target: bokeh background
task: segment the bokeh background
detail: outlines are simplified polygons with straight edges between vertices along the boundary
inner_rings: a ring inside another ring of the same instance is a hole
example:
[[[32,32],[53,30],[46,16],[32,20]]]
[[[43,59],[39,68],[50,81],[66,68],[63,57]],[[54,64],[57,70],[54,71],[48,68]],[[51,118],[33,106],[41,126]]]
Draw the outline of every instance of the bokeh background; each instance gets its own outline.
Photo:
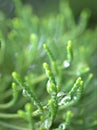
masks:
[[[23,0],[21,1],[25,4],[30,4],[32,7],[36,15],[37,14],[39,16],[49,15],[49,14],[53,13],[57,13],[59,9],[59,4],[60,0]],[[82,1],[78,0],[69,0],[70,6],[71,7],[74,14],[76,20],[78,18],[80,14],[83,9],[87,9],[90,10],[91,14],[90,22],[92,25],[93,27],[97,22],[97,0],[89,1],[91,0],[86,0]],[[10,17],[14,16],[14,7],[13,0],[0,0],[0,11],[5,12],[3,13],[7,16],[5,17]],[[62,0],[65,1],[67,0]]]
[[[65,47],[66,43],[64,43],[69,37],[73,42],[74,56],[74,62],[72,67],[66,71],[65,76],[62,71],[62,83],[61,85],[63,90],[68,90],[72,85],[77,77],[79,76],[80,70],[83,72],[87,67],[91,68],[89,73],[93,73],[94,77],[85,90],[85,96],[84,100],[82,99],[81,103],[77,104],[77,107],[79,110],[84,106],[83,110],[81,112],[81,116],[86,122],[86,126],[92,124],[93,121],[94,123],[93,127],[87,130],[96,130],[97,128],[97,85],[97,0],[92,1],[88,0],[80,1],[82,0],[69,0],[70,7],[65,10],[65,6],[61,6],[64,8],[60,10],[60,1],[64,2],[67,0],[0,0],[0,45],[1,49],[0,56],[0,85],[3,87],[0,87],[0,104],[4,104],[11,100],[12,95],[12,91],[11,84],[13,80],[11,75],[13,71],[17,71],[21,75],[22,79],[28,78],[31,85],[36,89],[37,87],[37,94],[40,100],[47,103],[48,95],[46,89],[46,83],[44,75],[43,67],[42,66],[43,62],[47,61],[49,63],[49,59],[42,46],[42,45],[46,41],[50,48],[51,45],[51,50],[56,58],[58,58],[58,61],[63,62],[66,57],[66,51]],[[18,109],[24,110],[24,105],[30,100],[23,97],[23,96],[21,91],[19,87],[19,94],[18,101],[11,107],[5,110],[0,111],[3,113],[16,113]],[[71,129],[85,130],[85,124],[80,126],[75,124],[78,119],[74,119],[75,127]],[[11,120],[5,119],[5,123],[18,124],[21,126],[21,122],[19,123],[20,120]],[[18,8],[18,1],[22,1],[23,5],[29,5],[32,7],[26,6],[19,6],[23,9]],[[89,15],[90,15],[89,19],[85,17],[87,17],[86,12],[82,13],[83,10],[87,10]],[[74,20],[69,12],[71,7],[74,16]],[[75,108],[75,114],[79,117],[79,111]],[[83,80],[87,80],[87,73],[84,77],[82,73]],[[69,10],[65,14],[66,18],[64,21],[64,11]],[[33,48],[29,51],[30,46]],[[63,11],[63,14],[59,13],[59,12]],[[67,20],[71,18],[71,21]],[[69,18],[67,15],[69,13]],[[40,78],[42,74],[42,79]],[[27,126],[28,124],[24,122]],[[16,5],[14,4],[16,1]]]

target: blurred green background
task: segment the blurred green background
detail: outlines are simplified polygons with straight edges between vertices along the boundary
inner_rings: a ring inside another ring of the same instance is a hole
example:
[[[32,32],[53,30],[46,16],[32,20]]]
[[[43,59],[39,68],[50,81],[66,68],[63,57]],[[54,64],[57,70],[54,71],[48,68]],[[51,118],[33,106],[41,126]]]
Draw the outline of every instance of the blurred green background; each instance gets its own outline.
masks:
[[[39,16],[40,16],[48,15],[52,13],[57,13],[59,9],[59,4],[60,0],[27,0],[23,0],[21,1],[25,4],[29,4],[33,6],[32,7],[35,13]],[[93,27],[97,22],[97,0],[89,1],[91,0],[86,0],[82,1],[78,0],[69,0],[70,6],[71,7],[74,14],[76,20],[78,18],[80,14],[83,9],[89,9],[91,13],[90,24],[91,22]],[[6,16],[6,17],[10,17],[14,16],[14,7],[13,0],[0,0],[0,10],[4,12]],[[62,1],[67,1],[65,0],[61,0]]]
[[[84,105],[83,111],[81,116],[85,119],[87,124],[89,125],[91,121],[95,121],[97,116],[97,100],[96,102],[97,96],[97,83],[96,79],[97,75],[97,26],[96,28],[97,22],[97,7],[96,9],[97,1],[95,0],[91,1],[87,0],[83,1],[77,0],[68,1],[75,17],[75,22],[70,9],[68,6],[63,6],[61,5],[64,9],[59,8],[61,1],[63,2],[67,0],[21,0],[24,5],[30,4],[32,8],[29,8],[29,6],[18,6],[20,0],[5,0],[0,0],[0,11],[4,13],[5,17],[0,13],[0,35],[1,41],[0,46],[1,44],[0,61],[0,74],[1,72],[0,79],[1,89],[1,103],[5,103],[9,101],[8,98],[10,99],[12,94],[11,86],[12,80],[11,73],[16,70],[24,79],[27,75],[32,86],[37,87],[37,94],[41,101],[47,100],[48,97],[45,88],[45,83],[44,78],[42,74],[44,74],[42,63],[46,61],[49,62],[48,58],[42,46],[45,42],[48,44],[55,56],[59,63],[64,61],[66,58],[66,53],[65,46],[68,39],[72,40],[73,44],[74,52],[74,60],[73,67],[70,68],[70,72],[68,68],[64,76],[62,71],[62,82],[61,86],[66,90],[68,90],[68,86],[71,87],[74,82],[75,78],[79,76],[80,71],[84,71],[85,67],[89,67],[91,72],[95,76],[85,91],[85,98],[77,107],[77,108]],[[21,93],[19,93],[19,99],[17,103],[11,108],[2,111],[6,113],[11,112],[15,112],[19,109],[24,107],[25,103],[29,101],[23,97]],[[82,13],[83,9],[90,11],[91,15],[88,23],[87,13]],[[97,129],[96,123],[95,123],[92,130]],[[86,76],[82,75],[83,79],[87,80]],[[29,52],[30,44],[32,48]],[[95,117],[91,117],[94,112]],[[79,130],[83,130],[82,125]],[[74,123],[78,120],[74,119]],[[15,6],[14,1],[17,2]],[[87,123],[88,119],[90,122]],[[87,28],[87,23],[89,24]],[[9,122],[14,122],[9,120]],[[72,129],[75,130],[75,128]],[[41,78],[42,75],[42,80]]]

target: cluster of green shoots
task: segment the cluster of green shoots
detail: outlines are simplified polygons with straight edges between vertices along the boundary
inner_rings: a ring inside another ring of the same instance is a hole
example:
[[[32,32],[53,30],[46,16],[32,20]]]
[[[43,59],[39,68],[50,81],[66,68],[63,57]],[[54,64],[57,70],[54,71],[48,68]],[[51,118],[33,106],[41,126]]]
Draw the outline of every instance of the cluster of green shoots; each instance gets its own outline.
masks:
[[[93,76],[94,75],[90,74],[85,82],[83,81],[81,77],[77,77],[76,81],[68,92],[65,92],[61,90],[61,85],[59,80],[57,79],[60,79],[60,71],[66,71],[65,69],[69,68],[71,66],[73,59],[73,54],[72,45],[71,41],[68,41],[67,46],[67,58],[65,61],[64,66],[61,65],[61,66],[56,63],[56,60],[54,60],[54,57],[49,47],[45,43],[43,46],[47,53],[49,57],[50,61],[50,65],[47,63],[43,63],[43,68],[44,68],[47,79],[46,89],[49,96],[49,97],[45,105],[39,100],[35,91],[38,91],[31,89],[31,88],[27,82],[28,81],[22,81],[21,77],[20,76],[17,72],[13,72],[12,75],[16,83],[14,81],[12,84],[13,93],[13,97],[11,101],[5,104],[1,104],[0,107],[0,109],[8,109],[8,108],[13,106],[18,99],[18,89],[17,91],[18,86],[22,88],[23,94],[31,100],[31,103],[27,103],[25,106],[25,110],[18,110],[16,114],[1,114],[0,112],[0,117],[3,118],[17,118],[15,119],[21,118],[27,121],[29,126],[30,127],[26,129],[33,130],[37,129],[42,130],[47,130],[52,129],[53,125],[56,124],[56,121],[59,120],[58,117],[58,113],[62,113],[59,111],[64,111],[62,116],[60,120],[62,120],[62,122],[57,125],[54,126],[53,130],[65,130],[69,129],[71,123],[74,117],[74,115],[70,107],[76,104],[80,101],[84,94],[84,90],[86,86]],[[18,129],[25,129],[16,127],[17,130]],[[37,121],[36,122],[35,118],[38,117]],[[10,126],[11,125],[7,126],[10,127]],[[13,127],[14,128],[15,130],[15,127]]]

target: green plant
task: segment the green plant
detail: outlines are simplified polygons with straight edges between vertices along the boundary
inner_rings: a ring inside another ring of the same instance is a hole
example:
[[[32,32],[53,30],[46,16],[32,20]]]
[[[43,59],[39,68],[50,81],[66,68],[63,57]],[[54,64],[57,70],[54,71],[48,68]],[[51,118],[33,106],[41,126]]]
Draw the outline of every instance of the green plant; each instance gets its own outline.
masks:
[[[77,25],[74,19],[72,12],[68,4],[68,2],[60,1],[60,6],[58,14],[54,14],[48,17],[38,18],[33,12],[31,7],[27,5],[22,5],[21,0],[14,0],[15,6],[15,17],[11,19],[6,19],[3,26],[1,23],[0,36],[0,87],[0,130],[10,129],[11,130],[38,130],[76,130],[74,129],[82,130],[97,129],[97,111],[96,94],[97,90],[95,86],[97,85],[96,80],[97,75],[95,72],[97,65],[96,55],[97,43],[96,35],[97,33],[97,29],[93,30],[86,29],[88,19],[89,15],[89,12],[83,11],[80,16],[80,19]],[[91,57],[92,61],[89,61]],[[92,66],[92,62],[94,63]]]

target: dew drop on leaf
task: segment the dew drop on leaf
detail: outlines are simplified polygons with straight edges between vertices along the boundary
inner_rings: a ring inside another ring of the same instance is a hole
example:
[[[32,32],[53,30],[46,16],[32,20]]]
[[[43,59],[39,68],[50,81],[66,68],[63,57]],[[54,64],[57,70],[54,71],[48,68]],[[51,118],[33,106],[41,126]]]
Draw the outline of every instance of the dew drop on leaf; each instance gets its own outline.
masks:
[[[24,97],[27,97],[28,96],[27,92],[23,89],[22,93]]]
[[[66,60],[63,62],[63,66],[64,68],[68,68],[70,65],[70,63]]]
[[[60,124],[59,128],[61,128],[61,130],[65,130],[66,129],[66,125],[64,124]]]

